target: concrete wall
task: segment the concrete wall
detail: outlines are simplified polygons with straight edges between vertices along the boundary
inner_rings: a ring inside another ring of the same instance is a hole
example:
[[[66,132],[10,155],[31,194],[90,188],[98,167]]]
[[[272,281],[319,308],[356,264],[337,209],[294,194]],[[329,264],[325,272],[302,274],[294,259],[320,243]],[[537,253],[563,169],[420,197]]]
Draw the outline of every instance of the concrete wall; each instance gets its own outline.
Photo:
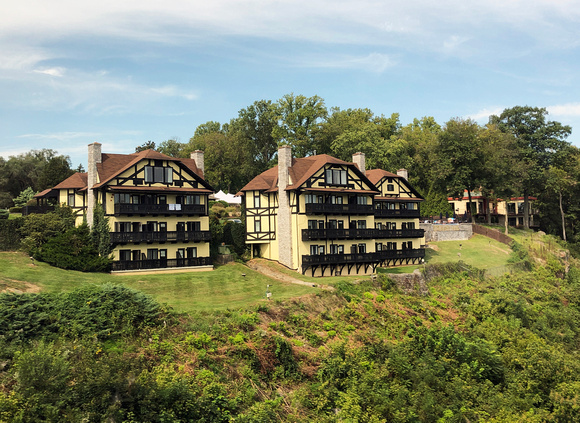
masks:
[[[473,234],[473,229],[471,224],[451,224],[445,225],[425,223],[420,223],[419,227],[425,230],[425,240],[426,242],[468,240]]]

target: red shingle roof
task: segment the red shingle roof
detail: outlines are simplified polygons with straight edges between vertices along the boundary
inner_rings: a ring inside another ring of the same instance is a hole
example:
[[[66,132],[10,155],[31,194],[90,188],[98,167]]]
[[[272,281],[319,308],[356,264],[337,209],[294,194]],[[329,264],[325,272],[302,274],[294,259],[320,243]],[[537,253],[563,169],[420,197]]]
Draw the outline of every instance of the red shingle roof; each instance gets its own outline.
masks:
[[[82,173],[76,172],[68,178],[63,181],[54,187],[52,189],[81,189],[87,186],[87,181],[88,173]]]
[[[292,165],[289,169],[289,175],[293,183],[287,186],[286,190],[295,190],[301,187],[303,184],[326,164],[336,164],[352,166],[361,177],[367,179],[358,169],[353,163],[348,162],[338,159],[326,154],[322,154],[303,158],[296,158],[292,159]],[[278,165],[257,176],[244,186],[237,195],[241,195],[244,191],[259,190],[273,191],[277,190],[278,178]],[[368,181],[373,191],[375,191],[373,184]]]

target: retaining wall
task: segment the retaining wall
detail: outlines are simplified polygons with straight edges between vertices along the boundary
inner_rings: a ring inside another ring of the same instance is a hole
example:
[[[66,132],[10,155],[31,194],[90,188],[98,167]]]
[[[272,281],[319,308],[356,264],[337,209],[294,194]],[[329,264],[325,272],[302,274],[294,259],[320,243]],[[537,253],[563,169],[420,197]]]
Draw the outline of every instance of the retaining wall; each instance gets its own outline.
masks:
[[[473,235],[472,224],[442,224],[420,223],[419,227],[425,230],[425,242],[467,240]]]

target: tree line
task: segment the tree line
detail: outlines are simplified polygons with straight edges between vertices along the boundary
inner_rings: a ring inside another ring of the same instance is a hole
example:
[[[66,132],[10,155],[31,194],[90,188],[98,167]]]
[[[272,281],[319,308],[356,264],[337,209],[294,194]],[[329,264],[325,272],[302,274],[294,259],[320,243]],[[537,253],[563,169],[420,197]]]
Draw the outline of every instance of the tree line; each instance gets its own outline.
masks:
[[[355,152],[365,152],[368,168],[379,168],[394,172],[401,168],[409,169],[409,181],[426,199],[421,211],[424,216],[453,212],[447,200],[449,196],[463,198],[464,192],[481,191],[492,199],[524,196],[524,226],[528,226],[529,196],[538,197],[535,205],[541,212],[541,229],[575,242],[580,211],[576,199],[580,193],[577,182],[580,178],[579,149],[566,140],[572,131],[571,127],[549,119],[547,109],[538,107],[518,106],[506,109],[500,115],[490,115],[488,123],[481,125],[470,119],[456,117],[441,125],[432,117],[417,118],[407,125],[402,124],[397,112],[388,116],[374,114],[369,108],[343,109],[337,107],[327,108],[323,99],[318,96],[307,97],[302,95],[287,94],[277,101],[260,100],[243,109],[227,123],[211,121],[199,125],[187,143],[170,140],[162,142],[156,149],[162,153],[177,157],[187,157],[196,149],[205,150],[205,178],[218,190],[236,192],[255,176],[276,164],[278,145],[285,144],[292,146],[294,157],[304,157],[315,154],[328,154],[349,162]],[[155,148],[155,143],[149,141],[136,149]]]

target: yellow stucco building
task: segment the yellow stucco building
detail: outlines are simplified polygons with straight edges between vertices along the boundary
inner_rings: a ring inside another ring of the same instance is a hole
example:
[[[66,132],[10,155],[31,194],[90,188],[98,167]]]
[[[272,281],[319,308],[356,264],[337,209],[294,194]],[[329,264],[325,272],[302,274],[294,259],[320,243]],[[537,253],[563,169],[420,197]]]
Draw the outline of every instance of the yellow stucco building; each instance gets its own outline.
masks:
[[[113,247],[113,271],[124,271],[178,268],[211,269],[208,197],[215,190],[203,179],[204,167],[203,152],[195,151],[189,159],[173,158],[152,150],[131,154],[109,154],[101,152],[101,143],[89,144],[88,169],[87,173],[76,173],[56,186],[37,195],[38,200],[55,196],[59,204],[66,204],[77,212],[77,224],[81,223],[84,215],[91,226],[95,204],[101,204],[109,220],[111,240]]]
[[[277,261],[292,269],[314,276],[325,276],[343,274],[366,274],[374,272],[377,266],[388,266],[421,262],[424,256],[424,232],[419,227],[419,203],[424,200],[410,185],[406,178],[406,171],[396,174],[380,170],[365,170],[365,156],[361,152],[353,156],[353,162],[346,162],[327,155],[319,155],[303,158],[292,158],[290,146],[282,146],[278,151],[278,165],[253,178],[237,195],[243,195],[246,213],[246,242],[251,246],[252,255]]]

